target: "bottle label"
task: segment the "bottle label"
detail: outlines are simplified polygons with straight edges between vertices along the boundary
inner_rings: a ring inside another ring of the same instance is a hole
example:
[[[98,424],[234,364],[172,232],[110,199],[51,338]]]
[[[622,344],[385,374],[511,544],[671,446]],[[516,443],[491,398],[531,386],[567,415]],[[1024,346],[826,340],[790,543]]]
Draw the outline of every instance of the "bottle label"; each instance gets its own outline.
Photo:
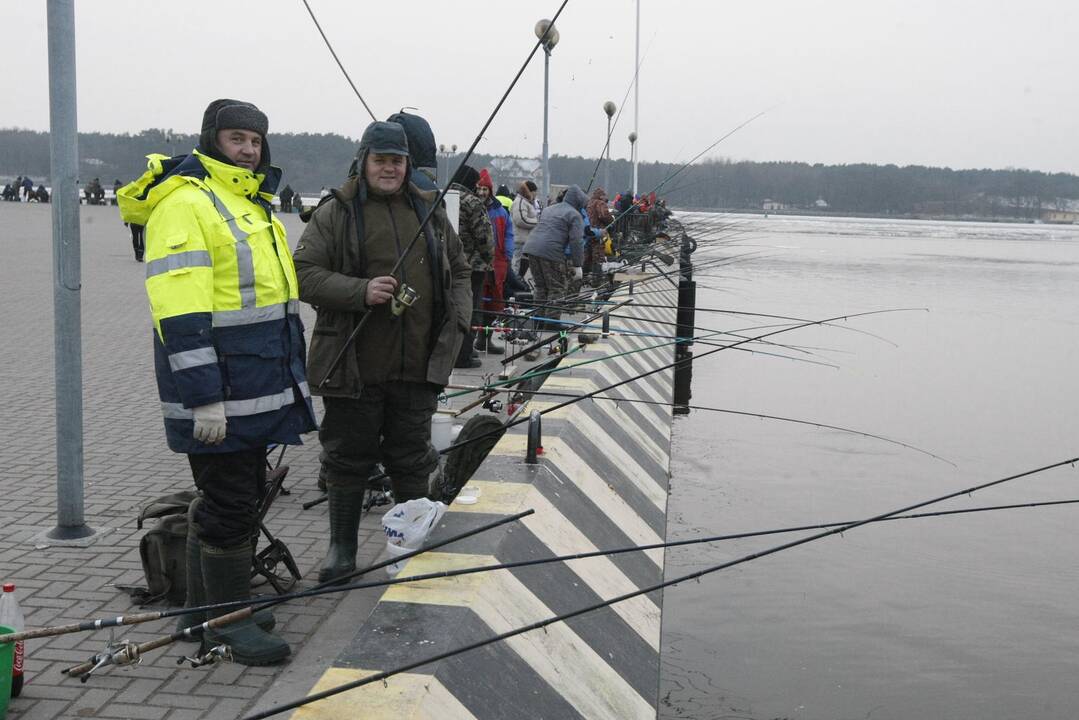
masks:
[[[24,645],[24,641],[17,641],[15,644],[12,676],[19,676],[23,674]]]

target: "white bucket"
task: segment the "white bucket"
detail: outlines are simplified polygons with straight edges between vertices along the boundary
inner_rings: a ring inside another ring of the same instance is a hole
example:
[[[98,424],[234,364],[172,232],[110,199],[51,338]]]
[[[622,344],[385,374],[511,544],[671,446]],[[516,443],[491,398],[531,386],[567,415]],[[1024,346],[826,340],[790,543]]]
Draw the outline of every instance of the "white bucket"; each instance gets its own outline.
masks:
[[[437,413],[432,416],[431,423],[431,442],[436,450],[441,451],[450,446],[452,442],[452,417],[448,415],[442,415]]]

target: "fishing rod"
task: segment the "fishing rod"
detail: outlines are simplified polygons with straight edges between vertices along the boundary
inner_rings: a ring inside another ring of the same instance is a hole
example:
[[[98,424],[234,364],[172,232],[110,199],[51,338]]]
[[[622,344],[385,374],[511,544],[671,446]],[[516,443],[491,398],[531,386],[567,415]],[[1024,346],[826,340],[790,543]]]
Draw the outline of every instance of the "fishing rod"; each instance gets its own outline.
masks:
[[[27,631],[33,637],[45,637],[76,632],[141,623],[164,618],[231,607],[240,609],[211,619],[199,625],[191,626],[141,644],[123,642],[115,646],[110,643],[105,652],[96,654],[87,662],[62,670],[63,674],[79,678],[84,684],[94,671],[108,665],[124,665],[138,662],[143,654],[186,638],[195,638],[209,629],[224,626],[249,617],[258,609],[269,609],[303,594],[281,596],[263,601],[248,599],[195,607],[101,619],[46,629]],[[321,589],[478,534],[531,515],[535,511],[531,509],[501,518],[428,545],[351,572],[315,586],[312,590]],[[0,635],[0,643],[16,641],[14,634]],[[211,662],[216,655],[211,652],[206,661]]]
[[[525,348],[503,358],[501,362],[504,367],[514,360],[542,347],[558,340],[563,336],[561,331],[548,336],[541,338],[529,345]],[[603,313],[593,313],[583,320],[575,323],[573,327],[578,327],[601,317]],[[633,298],[628,298],[617,303],[614,307],[618,308],[634,302]],[[569,332],[573,328],[567,328],[565,332]]]
[[[634,301],[633,306],[637,308],[664,309],[676,310],[692,309],[698,312],[721,314],[725,314],[772,319],[789,320],[795,322],[806,322],[806,318],[728,309],[714,308],[702,308],[694,305],[690,306],[674,305],[658,303],[643,303]],[[899,347],[896,343],[883,337],[858,328],[842,325],[828,325],[828,327],[859,333],[887,343],[895,347]],[[611,305],[613,301],[593,300],[589,304],[600,305]],[[927,308],[919,308],[927,311]],[[653,322],[663,322],[657,320]]]
[[[848,319],[886,313],[910,311],[914,308],[902,308],[862,312],[807,322],[771,331],[762,335],[708,350],[698,355],[697,359],[725,350],[732,349],[751,342],[786,332],[816,325],[823,325],[843,319]],[[537,412],[541,415],[555,412],[567,406],[648,376],[692,362],[695,358],[687,357],[606,386]],[[443,449],[437,451],[439,455],[445,455],[494,436],[500,436],[511,427],[530,421],[530,416],[508,422],[497,429],[476,436],[464,441],[457,441]],[[488,387],[493,387],[520,382],[542,374],[548,374],[560,368],[528,373],[508,380],[489,383]],[[303,505],[306,509],[327,501],[328,495],[323,496]],[[389,477],[387,473],[382,473],[369,479],[370,483]],[[642,349],[623,352],[619,355],[625,355],[645,351]],[[606,357],[585,362],[595,362]],[[568,367],[571,368],[585,363],[580,363]],[[674,343],[662,343],[659,347]]]
[[[766,108],[735,127],[695,156],[689,161],[671,173],[649,192],[643,195],[624,210],[616,215],[612,221],[602,229],[606,230],[613,226],[620,218],[632,211],[640,205],[644,198],[661,189],[671,180],[683,171],[698,159],[723,141],[768,112],[772,108]]]
[[[452,657],[607,607],[736,566],[878,522],[925,507],[1043,472],[1079,462],[1078,456],[1053,464],[969,487],[864,519],[836,526],[814,534],[698,570],[605,600],[587,605],[566,613],[558,614],[530,624],[399,666],[393,669],[372,674],[361,679],[339,685],[243,718],[243,720],[260,720],[369,684],[386,680],[391,677],[428,664]]]
[[[533,314],[535,310],[548,308],[565,309],[561,306],[539,303],[530,303],[532,314],[515,314],[511,312],[483,311],[489,316],[493,316],[510,320],[542,320],[552,322],[570,322],[561,319],[557,321]],[[646,323],[676,327],[682,326],[677,321],[662,320],[647,316],[640,316],[604,311],[603,316],[635,322]],[[763,344],[812,355],[813,351],[844,352],[833,348],[823,348],[810,346],[775,343],[764,341]],[[738,331],[722,330],[694,325],[692,329],[696,332],[729,335],[733,337],[744,338],[739,332],[747,328],[743,328]],[[493,330],[505,332],[512,332],[513,328],[508,325],[488,326]],[[671,339],[673,336],[657,334],[653,336]],[[647,333],[637,332],[633,334],[646,335]],[[689,340],[694,338],[674,338],[676,339]],[[641,304],[634,307],[646,307]],[[623,332],[633,333],[627,329]]]
[[[818,422],[773,415],[715,407],[633,398],[597,395],[589,399],[612,401],[616,406],[620,403],[642,404],[663,407],[679,407],[694,410],[721,413],[754,418],[786,422],[848,433],[885,442],[918,452],[956,467],[955,463],[922,448],[891,438],[859,430]],[[508,388],[497,388],[489,391],[514,395],[568,397],[576,397],[576,394],[549,390],[531,390]],[[474,391],[483,389],[475,386],[447,385],[447,389]]]
[[[308,590],[278,597],[277,600],[294,600],[366,589],[455,577],[463,575],[527,567],[660,549],[666,549],[817,529],[849,524],[856,521],[848,520],[726,534],[604,549],[534,559],[491,564],[332,586],[321,585]],[[123,618],[106,618],[85,623],[50,627],[0,634],[0,644],[59,636],[84,630],[135,624],[165,618],[176,613],[147,613]],[[955,515],[1079,504],[1079,499],[1028,502],[902,515],[889,518],[884,521],[934,518]],[[244,601],[235,601],[200,607],[198,611],[211,611],[234,607]],[[400,562],[409,558],[402,556],[393,562]],[[132,620],[142,615],[145,619]],[[118,623],[122,619],[128,622]]]
[[[761,335],[755,336],[708,350],[695,357],[699,359],[723,350],[736,349],[745,344],[790,331],[816,325],[824,326],[839,320],[887,313],[920,310],[925,308],[898,308],[850,314],[822,320],[811,320],[793,325],[788,325]],[[558,367],[529,372],[516,377],[484,384],[485,389],[515,384],[531,378],[558,372],[565,372],[584,365],[664,347],[677,342],[669,341],[588,360],[563,367]],[[668,369],[674,368],[693,361],[694,357],[687,357],[634,376],[625,380],[577,397],[577,401],[586,399],[596,394]],[[575,401],[569,401],[540,412],[551,412]],[[498,432],[529,419],[525,418],[503,426]],[[495,433],[491,432],[465,442],[466,445]],[[457,445],[451,445],[440,452],[448,452],[456,449]],[[455,397],[454,393],[446,397]]]
[[[708,346],[719,346],[719,341],[707,339],[718,336],[728,336],[740,339],[749,339],[739,332],[696,327],[699,335],[681,336],[621,328],[592,325],[581,325],[573,323],[573,332],[579,332],[580,344],[585,345],[602,337],[613,336],[640,340],[649,339],[663,339],[671,342],[653,346],[639,346],[630,350],[632,352],[662,348],[671,343],[698,343]],[[821,365],[837,369],[838,365],[828,362],[810,360],[745,348],[735,348],[742,351]],[[474,325],[469,328],[475,331],[487,331],[508,334],[518,330],[505,324],[499,325]],[[815,357],[816,353],[800,347],[761,340],[762,345],[772,346]],[[555,324],[564,323],[571,325],[569,321],[533,315],[529,319]],[[488,315],[506,318],[519,318],[520,316],[489,311]],[[769,328],[777,325],[745,327],[740,330],[751,330]],[[571,332],[567,329],[564,333],[568,336]],[[611,355],[599,360],[617,356]],[[676,323],[664,323],[672,326]]]
[[[601,163],[609,148],[612,135],[617,126],[629,94],[637,81],[640,69],[656,36],[654,33],[653,36],[636,66],[634,74],[629,84],[613,121],[608,131],[605,144],[590,178],[588,185],[585,190],[586,194],[590,191]]]
[[[544,44],[569,0],[563,0],[552,19],[539,38],[464,155],[461,164],[466,164],[513,89],[540,47]],[[388,275],[394,278],[415,244],[424,233],[425,228],[441,205],[449,188],[449,182],[446,187],[441,189],[421,222],[415,234],[398,257]],[[322,388],[333,375],[348,349],[352,344],[371,315],[372,309],[362,313],[359,320],[338,352],[318,387]],[[402,284],[396,290],[394,300],[406,306],[415,301],[415,291]]]
[[[679,337],[675,336],[627,331],[623,332],[612,330],[606,334],[614,337],[659,339],[666,339],[676,344],[692,342],[711,347],[721,347],[721,342],[702,339],[707,336]],[[834,369],[840,369],[838,365],[824,361],[814,360],[761,350],[740,347],[734,349],[742,352],[826,367]],[[475,331],[486,331],[506,333],[513,331],[509,328],[502,326],[475,325],[470,328]],[[634,349],[641,352],[656,348],[649,346]],[[735,337],[742,337],[734,334],[716,330],[716,334],[731,335]],[[516,376],[510,380],[519,382],[521,376]],[[582,342],[577,348],[584,348],[588,343]],[[599,332],[595,332],[590,336],[598,338]],[[597,360],[608,359],[615,356],[606,356]],[[594,326],[586,326],[590,329],[600,330]],[[542,321],[546,318],[536,318]],[[478,392],[482,388],[475,388]],[[463,395],[468,393],[459,393]]]
[[[378,120],[352,80],[327,37],[307,0],[302,0],[303,3],[329,51],[354,92],[373,121]]]

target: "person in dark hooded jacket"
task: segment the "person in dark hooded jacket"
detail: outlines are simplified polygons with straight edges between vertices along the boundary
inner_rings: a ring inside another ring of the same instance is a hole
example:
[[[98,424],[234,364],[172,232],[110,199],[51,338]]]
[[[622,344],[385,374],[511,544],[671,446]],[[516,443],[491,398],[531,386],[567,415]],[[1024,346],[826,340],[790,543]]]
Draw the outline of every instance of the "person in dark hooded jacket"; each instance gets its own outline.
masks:
[[[402,111],[389,116],[386,121],[398,123],[404,128],[408,142],[411,161],[415,171],[411,176],[411,181],[423,191],[437,190],[437,147],[434,135],[430,125],[424,117]]]
[[[535,285],[534,298],[538,304],[548,303],[555,306],[565,296],[568,279],[565,261],[568,249],[575,280],[582,279],[584,219],[582,214],[587,202],[587,197],[578,185],[572,185],[565,192],[563,201],[550,206],[543,211],[535,228],[530,233],[524,250]],[[547,309],[550,319],[557,321],[560,317],[560,310],[556,307]],[[552,323],[551,329],[557,329],[557,323]]]
[[[314,211],[294,253],[301,298],[318,309],[308,361],[312,394],[321,395],[326,410],[319,433],[322,445],[320,477],[326,481],[330,520],[330,546],[318,577],[322,583],[351,572],[355,567],[358,528],[366,483],[379,461],[390,475],[395,499],[398,503],[427,496],[429,476],[437,465],[438,454],[430,444],[430,424],[439,393],[447,383],[471,317],[470,268],[457,235],[441,206],[435,207],[429,222],[421,226],[438,194],[422,190],[410,181],[409,148],[404,128],[396,122],[372,122],[362,136],[352,176]],[[399,314],[391,310],[394,296],[403,283],[415,290],[415,301]],[[363,317],[364,324],[350,347],[346,342]]]

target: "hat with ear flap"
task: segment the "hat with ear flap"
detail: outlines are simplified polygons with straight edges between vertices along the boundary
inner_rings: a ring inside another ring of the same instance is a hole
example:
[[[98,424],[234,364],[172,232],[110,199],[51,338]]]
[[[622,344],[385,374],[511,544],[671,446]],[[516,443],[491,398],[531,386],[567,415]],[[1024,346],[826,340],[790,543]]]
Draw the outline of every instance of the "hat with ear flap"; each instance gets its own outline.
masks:
[[[267,141],[268,125],[268,117],[252,103],[231,99],[217,99],[208,105],[203,116],[198,147],[200,152],[222,162],[234,164],[219,148],[216,141],[217,132],[221,130],[240,129],[255,132],[262,137],[262,148],[258,172],[263,172],[270,164],[270,149]]]
[[[371,154],[389,154],[409,157],[409,148],[407,136],[403,127],[398,122],[380,121],[374,121],[367,126],[361,138],[354,163],[350,169],[350,175],[362,174],[367,157]],[[406,184],[411,173],[411,163],[406,163]]]

